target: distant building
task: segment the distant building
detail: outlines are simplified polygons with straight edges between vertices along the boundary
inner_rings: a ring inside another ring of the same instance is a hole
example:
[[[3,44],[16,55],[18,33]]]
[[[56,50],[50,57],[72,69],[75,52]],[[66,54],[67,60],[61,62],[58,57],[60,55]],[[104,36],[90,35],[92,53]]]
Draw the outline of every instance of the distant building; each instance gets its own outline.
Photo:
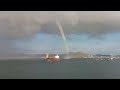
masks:
[[[93,56],[96,58],[110,58],[111,56],[112,55],[107,55],[97,54]]]

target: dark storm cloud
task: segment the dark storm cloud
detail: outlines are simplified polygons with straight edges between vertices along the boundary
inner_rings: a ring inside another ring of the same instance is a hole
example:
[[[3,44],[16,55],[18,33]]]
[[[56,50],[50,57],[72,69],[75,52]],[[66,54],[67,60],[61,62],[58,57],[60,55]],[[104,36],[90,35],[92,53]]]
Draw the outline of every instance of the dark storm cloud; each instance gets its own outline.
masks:
[[[85,11],[75,12],[76,11],[70,12],[64,11],[59,12],[51,11],[36,11],[38,12],[32,11],[5,11],[1,11],[0,14],[0,35],[6,36],[9,37],[18,37],[29,36],[35,33],[41,32],[45,33],[54,34],[58,32],[58,29],[55,23],[55,20],[58,19],[61,23],[63,26],[64,30],[66,34],[72,33],[76,33],[85,32],[95,33],[99,35],[99,32],[107,33],[114,32],[119,32],[120,30],[120,12],[114,11],[112,12],[108,11],[98,11],[100,12],[94,11],[88,11],[90,12]]]

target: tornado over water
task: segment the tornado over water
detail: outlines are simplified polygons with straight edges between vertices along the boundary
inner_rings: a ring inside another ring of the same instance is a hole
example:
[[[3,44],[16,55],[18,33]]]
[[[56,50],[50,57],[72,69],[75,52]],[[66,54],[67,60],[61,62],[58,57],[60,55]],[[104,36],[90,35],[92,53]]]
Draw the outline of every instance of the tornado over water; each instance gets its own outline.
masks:
[[[64,31],[61,24],[57,19],[56,22],[56,23],[59,29],[62,36],[62,38],[64,42],[66,50],[67,55],[69,52],[68,44],[65,36]]]

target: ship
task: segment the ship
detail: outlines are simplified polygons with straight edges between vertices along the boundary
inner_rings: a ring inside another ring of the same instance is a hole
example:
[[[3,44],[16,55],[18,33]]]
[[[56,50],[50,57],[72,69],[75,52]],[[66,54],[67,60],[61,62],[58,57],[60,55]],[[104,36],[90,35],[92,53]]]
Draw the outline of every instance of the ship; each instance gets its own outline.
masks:
[[[50,56],[48,53],[46,56],[46,60],[49,61],[59,61],[60,58],[58,54],[54,56],[55,55]]]

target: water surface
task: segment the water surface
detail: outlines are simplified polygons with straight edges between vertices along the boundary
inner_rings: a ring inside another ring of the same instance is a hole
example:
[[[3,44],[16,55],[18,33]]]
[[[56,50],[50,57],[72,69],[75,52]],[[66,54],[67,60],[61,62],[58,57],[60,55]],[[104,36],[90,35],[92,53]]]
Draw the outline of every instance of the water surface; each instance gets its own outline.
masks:
[[[62,60],[58,62],[48,62],[44,60],[40,59],[21,60],[16,60],[18,59],[14,60],[0,60],[0,79],[120,79],[120,60],[109,61],[107,60],[103,60],[85,59],[76,59],[66,60]]]

